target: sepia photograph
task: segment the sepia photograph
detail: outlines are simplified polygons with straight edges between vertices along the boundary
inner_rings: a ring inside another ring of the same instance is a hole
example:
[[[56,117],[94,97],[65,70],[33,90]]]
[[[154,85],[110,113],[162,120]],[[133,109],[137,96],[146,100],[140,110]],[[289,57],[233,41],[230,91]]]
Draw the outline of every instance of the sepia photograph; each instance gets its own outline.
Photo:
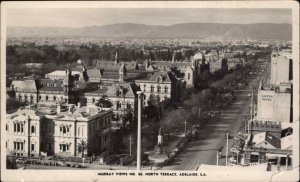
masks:
[[[239,2],[220,2],[216,1],[198,2],[163,1],[159,2],[122,2],[118,1],[90,2],[5,2],[1,4],[1,181],[171,181],[230,181],[248,180],[253,181],[297,181],[299,177],[299,3],[291,1],[261,2],[257,1]]]

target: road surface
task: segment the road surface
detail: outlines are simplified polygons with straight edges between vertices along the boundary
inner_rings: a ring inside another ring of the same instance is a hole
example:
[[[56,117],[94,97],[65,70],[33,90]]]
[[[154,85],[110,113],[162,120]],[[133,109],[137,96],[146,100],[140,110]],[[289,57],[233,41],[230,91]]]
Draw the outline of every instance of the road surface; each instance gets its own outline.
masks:
[[[244,129],[245,118],[250,118],[250,109],[251,95],[250,97],[251,91],[243,91],[239,92],[236,92],[236,99],[234,103],[227,107],[214,118],[213,118],[202,126],[199,133],[197,140],[193,140],[189,143],[183,151],[178,154],[173,163],[169,164],[168,166],[164,166],[161,170],[195,170],[200,164],[216,165],[217,161],[217,152],[220,147],[223,147],[222,158],[218,161],[220,165],[225,165],[226,137],[226,133],[230,133],[231,136],[233,136],[239,132],[240,130]],[[229,139],[229,151],[234,141],[234,139]],[[258,86],[259,80],[254,85]]]

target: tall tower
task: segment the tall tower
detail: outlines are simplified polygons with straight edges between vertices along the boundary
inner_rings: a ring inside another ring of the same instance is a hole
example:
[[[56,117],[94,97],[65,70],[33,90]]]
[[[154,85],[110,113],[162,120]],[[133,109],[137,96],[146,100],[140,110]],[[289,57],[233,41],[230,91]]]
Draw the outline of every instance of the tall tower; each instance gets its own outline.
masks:
[[[175,62],[175,52],[173,52],[172,59],[172,64],[176,63]]]
[[[115,58],[115,64],[118,64],[118,55],[116,51]]]
[[[79,81],[83,81],[86,82],[87,78],[86,69],[84,65],[83,66],[81,72],[80,71]]]
[[[72,70],[68,69],[66,71],[65,77],[63,81],[63,91],[66,98],[69,103],[69,97],[73,87],[73,81],[72,83],[73,79],[72,81],[71,71]]]
[[[122,61],[122,63],[119,70],[119,82],[123,82],[127,72],[126,69],[125,65]]]

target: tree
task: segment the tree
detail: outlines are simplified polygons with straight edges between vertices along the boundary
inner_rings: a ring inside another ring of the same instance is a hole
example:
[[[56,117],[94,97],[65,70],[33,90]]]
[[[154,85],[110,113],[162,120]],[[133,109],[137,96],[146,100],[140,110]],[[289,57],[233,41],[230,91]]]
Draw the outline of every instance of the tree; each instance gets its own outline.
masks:
[[[88,144],[87,141],[81,140],[79,144],[78,142],[77,149],[77,151],[80,153],[82,153],[82,158],[84,158],[84,154],[86,150],[87,152],[88,148]]]
[[[108,99],[106,95],[102,95],[102,96],[99,100],[99,106],[102,107],[110,108],[112,105],[112,104],[109,99]]]
[[[126,110],[125,108],[121,116],[123,123],[123,127],[125,127],[125,125],[128,121],[130,123],[130,127],[131,126],[133,118],[133,112],[131,108],[127,108]]]

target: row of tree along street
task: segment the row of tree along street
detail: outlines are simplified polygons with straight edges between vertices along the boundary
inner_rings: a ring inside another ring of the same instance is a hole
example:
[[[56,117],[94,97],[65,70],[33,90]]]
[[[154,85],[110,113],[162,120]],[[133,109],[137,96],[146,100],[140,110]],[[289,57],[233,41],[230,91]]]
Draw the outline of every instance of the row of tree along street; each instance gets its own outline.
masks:
[[[251,67],[255,64],[257,57],[248,60],[246,65],[233,70],[225,71],[227,70],[220,70],[212,74],[207,71],[201,74],[198,78],[202,84],[202,88],[192,89],[186,89],[181,101],[181,102],[175,105],[171,105],[166,102],[160,104],[153,100],[148,101],[149,105],[145,110],[145,116],[142,133],[143,133],[143,137],[142,146],[147,150],[152,150],[157,141],[157,136],[160,126],[164,129],[165,133],[183,132],[185,128],[185,120],[187,123],[187,128],[191,128],[194,125],[199,126],[203,122],[209,120],[210,117],[213,110],[221,109],[234,100],[234,90],[237,84],[238,83],[243,81],[244,77],[249,71]],[[166,141],[168,142],[168,137],[166,137]]]

